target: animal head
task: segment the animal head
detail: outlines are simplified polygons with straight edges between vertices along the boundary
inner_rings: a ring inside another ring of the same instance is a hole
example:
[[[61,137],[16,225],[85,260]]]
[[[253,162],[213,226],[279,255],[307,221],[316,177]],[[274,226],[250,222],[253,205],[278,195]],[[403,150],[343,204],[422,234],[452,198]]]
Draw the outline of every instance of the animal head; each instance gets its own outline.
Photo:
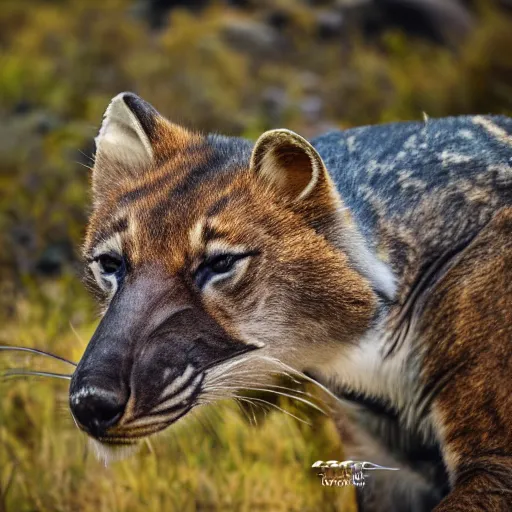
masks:
[[[343,248],[344,233],[350,232],[350,219],[318,153],[307,140],[288,130],[266,131],[254,145],[246,140],[191,132],[166,120],[150,105],[132,93],[123,93],[111,100],[96,142],[97,151],[92,175],[93,207],[83,251],[90,275],[105,303],[104,314],[73,376],[70,391],[70,407],[79,426],[106,446],[130,444],[170,425],[193,408],[248,382],[266,384],[276,369],[269,361],[276,360],[299,370],[330,358],[339,347],[352,342],[366,330],[374,314],[376,299],[368,280],[357,271]]]

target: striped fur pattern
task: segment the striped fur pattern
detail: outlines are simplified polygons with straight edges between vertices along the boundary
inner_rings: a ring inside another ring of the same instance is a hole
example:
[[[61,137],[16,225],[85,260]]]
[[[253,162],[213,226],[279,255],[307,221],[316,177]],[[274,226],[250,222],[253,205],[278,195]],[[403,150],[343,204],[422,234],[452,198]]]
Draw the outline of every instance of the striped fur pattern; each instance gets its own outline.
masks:
[[[106,306],[104,315],[71,381],[70,405],[78,425],[95,439],[101,452],[133,443],[170,425],[197,406],[236,394],[236,388],[272,388],[274,373],[295,372],[312,377],[337,395],[346,415],[339,423],[351,457],[403,468],[401,472],[376,478],[359,494],[360,510],[508,510],[512,500],[512,419],[509,345],[512,340],[512,247],[512,121],[506,118],[468,117],[370,127],[328,134],[310,142],[288,130],[266,131],[254,145],[243,139],[195,133],[171,123],[135,94],[123,93],[112,100],[99,133],[93,177],[94,205],[83,250],[90,278]]]

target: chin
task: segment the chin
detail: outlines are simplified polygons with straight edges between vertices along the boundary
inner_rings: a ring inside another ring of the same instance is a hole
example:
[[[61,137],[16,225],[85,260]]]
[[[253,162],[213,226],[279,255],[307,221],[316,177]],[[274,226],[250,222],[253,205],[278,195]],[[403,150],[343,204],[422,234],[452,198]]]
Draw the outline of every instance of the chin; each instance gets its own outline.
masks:
[[[110,444],[102,442],[92,438],[89,438],[89,443],[93,450],[97,459],[104,463],[105,465],[126,459],[133,455],[139,450],[142,443],[140,441],[129,444]]]

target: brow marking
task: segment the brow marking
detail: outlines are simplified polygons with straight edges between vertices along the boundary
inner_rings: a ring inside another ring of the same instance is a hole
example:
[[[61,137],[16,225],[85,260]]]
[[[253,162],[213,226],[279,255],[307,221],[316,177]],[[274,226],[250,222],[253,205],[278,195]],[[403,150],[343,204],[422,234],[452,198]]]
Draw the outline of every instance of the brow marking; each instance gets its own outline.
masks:
[[[193,251],[197,251],[201,250],[203,242],[203,232],[205,224],[206,219],[202,218],[189,230],[189,240],[190,246]]]
[[[93,258],[105,253],[112,252],[122,254],[122,237],[118,231],[108,238],[102,241],[96,245],[93,251]]]

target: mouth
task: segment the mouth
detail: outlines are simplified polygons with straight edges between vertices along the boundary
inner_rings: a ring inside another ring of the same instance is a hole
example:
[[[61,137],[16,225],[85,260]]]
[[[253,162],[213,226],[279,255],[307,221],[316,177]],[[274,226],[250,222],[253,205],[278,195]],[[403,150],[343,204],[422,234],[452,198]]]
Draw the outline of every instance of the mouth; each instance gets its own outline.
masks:
[[[117,447],[137,445],[140,441],[165,429],[177,421],[192,410],[197,404],[197,399],[201,393],[205,372],[194,374],[179,386],[174,386],[172,394],[163,392],[158,402],[150,410],[143,412],[135,412],[134,399],[130,398],[127,404],[126,410],[118,424],[109,428],[103,434],[90,436],[95,440],[103,445]]]
[[[92,449],[97,459],[103,462],[106,466],[110,463],[120,461],[128,458],[136,453],[142,444],[136,441],[119,443],[106,443],[91,437],[89,439],[89,445]]]
[[[246,347],[233,356],[216,360],[198,369],[191,364],[187,366],[183,373],[168,383],[161,391],[159,396],[146,401],[141,397],[131,393],[123,409],[119,414],[118,419],[114,418],[111,423],[101,428],[90,415],[85,415],[80,423],[73,413],[77,426],[89,436],[101,458],[106,458],[102,455],[105,450],[109,451],[108,460],[112,459],[112,453],[135,447],[147,438],[164,430],[186,415],[195,407],[202,403],[201,395],[205,389],[205,379],[209,371],[227,361],[251,351],[253,347]],[[76,408],[77,400],[75,396],[72,400]]]

